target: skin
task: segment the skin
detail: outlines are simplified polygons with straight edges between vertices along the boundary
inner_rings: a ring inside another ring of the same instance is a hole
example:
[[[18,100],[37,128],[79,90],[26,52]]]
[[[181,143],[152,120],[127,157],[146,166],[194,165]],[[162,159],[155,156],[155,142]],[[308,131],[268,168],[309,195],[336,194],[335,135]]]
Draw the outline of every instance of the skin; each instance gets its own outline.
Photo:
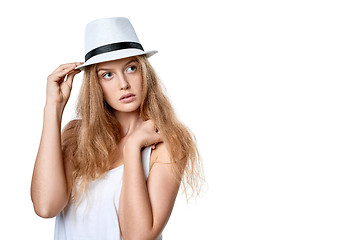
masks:
[[[118,60],[97,64],[98,79],[103,91],[105,100],[114,110],[114,114],[121,124],[121,133],[122,137],[117,150],[117,158],[113,167],[124,164],[123,180],[119,206],[119,216],[120,228],[124,239],[155,239],[160,235],[170,216],[179,189],[179,185],[172,173],[169,154],[154,124],[151,120],[144,121],[139,115],[139,107],[141,103],[142,83],[141,73],[138,69],[138,64],[134,58],[127,58]],[[72,167],[66,153],[62,153],[60,127],[62,113],[70,95],[73,78],[79,71],[74,68],[82,63],[63,64],[48,77],[47,90],[47,99],[44,111],[44,118],[43,131],[38,153],[35,164],[31,189],[31,195],[36,213],[43,218],[53,217],[60,213],[68,203],[71,191],[70,175],[72,171]],[[153,145],[150,161],[150,173],[146,182],[142,169],[141,156],[141,148]],[[135,95],[135,100],[129,103],[119,101],[121,95],[131,93]],[[70,127],[71,121],[65,128]]]
[[[43,129],[38,152],[35,163],[31,185],[31,198],[33,202],[35,212],[41,217],[48,218],[56,216],[68,203],[71,191],[71,185],[69,184],[70,166],[67,161],[63,157],[61,146],[61,119],[64,108],[69,98],[74,77],[80,71],[75,69],[76,66],[81,65],[81,63],[70,63],[59,66],[47,79],[46,100],[44,111]]]

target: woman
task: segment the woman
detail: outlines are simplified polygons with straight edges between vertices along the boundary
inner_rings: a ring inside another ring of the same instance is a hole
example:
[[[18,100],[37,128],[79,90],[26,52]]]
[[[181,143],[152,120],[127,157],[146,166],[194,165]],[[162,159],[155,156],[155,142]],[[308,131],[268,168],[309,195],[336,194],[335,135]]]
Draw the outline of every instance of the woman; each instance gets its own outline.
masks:
[[[199,155],[192,134],[178,121],[168,100],[160,88],[158,79],[147,59],[157,51],[144,51],[130,22],[125,18],[107,18],[93,21],[87,25],[85,36],[85,46],[86,50],[85,63],[73,63],[61,65],[48,77],[43,129],[41,140],[32,178],[31,195],[35,211],[40,216],[46,218],[56,217],[55,239],[161,239],[161,233],[169,219],[181,182],[185,192],[189,185],[194,193],[199,193]],[[83,69],[84,78],[78,101],[77,109],[79,118],[68,123],[60,134],[62,113],[70,95],[73,79]]]

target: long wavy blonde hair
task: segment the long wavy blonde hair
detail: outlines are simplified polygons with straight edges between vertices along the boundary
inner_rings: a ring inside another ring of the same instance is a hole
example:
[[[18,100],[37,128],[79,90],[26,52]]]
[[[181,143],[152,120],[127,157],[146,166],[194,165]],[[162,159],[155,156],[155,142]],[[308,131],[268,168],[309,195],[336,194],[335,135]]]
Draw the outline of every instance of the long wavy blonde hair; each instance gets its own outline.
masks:
[[[100,177],[110,169],[115,157],[115,152],[117,145],[121,138],[120,133],[120,124],[114,115],[112,109],[104,100],[102,89],[99,83],[95,64],[85,68],[84,77],[78,100],[77,113],[80,120],[74,121],[74,125],[66,130],[72,133],[63,135],[67,137],[62,140],[63,144],[63,152],[72,147],[71,154],[67,154],[73,166],[72,180],[73,190],[73,196],[72,200],[77,201],[82,193],[86,193],[88,185],[90,182]],[[159,80],[154,70],[150,64],[146,56],[137,56],[136,58],[139,63],[139,69],[142,74],[143,93],[140,108],[140,116],[145,120],[151,119],[159,130],[169,151],[172,165],[172,169],[175,177],[181,183],[182,189],[188,199],[199,194],[202,181],[201,163],[194,135],[178,120],[168,99],[163,92],[159,83]],[[79,182],[79,188],[75,187]]]

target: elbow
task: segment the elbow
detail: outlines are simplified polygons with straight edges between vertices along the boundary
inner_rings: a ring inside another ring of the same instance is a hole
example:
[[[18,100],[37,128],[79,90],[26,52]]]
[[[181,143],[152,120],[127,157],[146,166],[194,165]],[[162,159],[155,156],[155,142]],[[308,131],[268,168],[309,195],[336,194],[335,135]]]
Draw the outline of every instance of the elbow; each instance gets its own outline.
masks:
[[[58,215],[60,211],[58,211],[50,204],[39,203],[38,201],[33,201],[33,207],[35,212],[39,217],[46,218],[52,218]]]
[[[35,206],[34,204],[34,208],[36,215],[40,216],[38,217],[47,218],[51,218],[56,217],[57,213],[54,213],[56,212],[50,210],[49,208],[39,207],[35,207]]]
[[[132,240],[132,239],[136,240],[140,239],[145,240],[155,240],[159,239],[160,234],[149,233],[141,232],[143,231],[138,231],[131,234],[124,234],[124,239]]]
[[[52,218],[56,216],[64,209],[66,205],[65,201],[59,201],[59,199],[52,199],[52,200],[47,198],[36,196],[35,198],[32,194],[31,197],[35,213],[40,217],[45,218]]]
[[[51,208],[36,206],[34,203],[34,210],[36,214],[40,217],[45,218],[52,218],[56,216],[58,214],[56,213],[50,209]]]
[[[147,236],[139,235],[135,235],[137,236],[132,236],[128,238],[124,238],[124,239],[133,240],[131,239],[138,240],[140,239],[145,240],[157,240],[158,238]]]

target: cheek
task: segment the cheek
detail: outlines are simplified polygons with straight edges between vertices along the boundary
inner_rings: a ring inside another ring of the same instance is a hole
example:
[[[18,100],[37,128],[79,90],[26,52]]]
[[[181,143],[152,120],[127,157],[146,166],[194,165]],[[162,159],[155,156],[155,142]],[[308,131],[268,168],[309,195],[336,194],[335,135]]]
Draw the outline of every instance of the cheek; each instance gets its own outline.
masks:
[[[102,90],[104,99],[108,102],[111,98],[112,92],[112,88],[109,86],[105,85],[101,85]]]
[[[138,91],[141,93],[143,89],[143,87],[142,83],[139,83],[137,86]]]
[[[137,78],[137,81],[134,82],[135,85],[137,90],[140,92],[142,92],[143,88],[143,84],[142,79],[140,76],[138,80]]]

